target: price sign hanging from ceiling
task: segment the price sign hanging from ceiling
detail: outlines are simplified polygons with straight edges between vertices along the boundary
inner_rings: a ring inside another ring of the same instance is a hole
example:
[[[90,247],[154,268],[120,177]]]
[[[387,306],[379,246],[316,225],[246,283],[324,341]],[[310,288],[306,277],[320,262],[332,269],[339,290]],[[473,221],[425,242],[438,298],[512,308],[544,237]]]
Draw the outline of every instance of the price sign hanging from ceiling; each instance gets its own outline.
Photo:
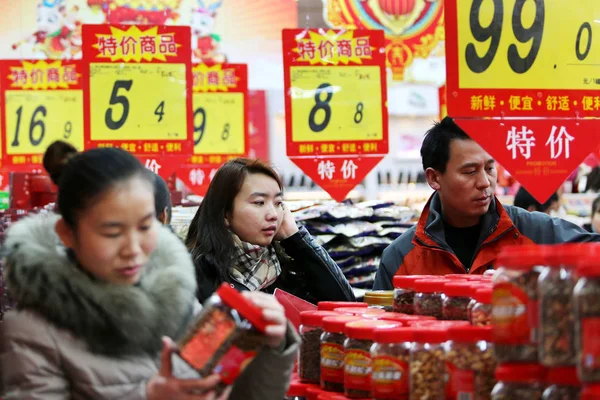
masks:
[[[593,41],[600,38],[600,25],[594,22],[600,15],[600,3],[595,0],[581,0],[576,3],[566,0],[452,0],[446,2],[446,34],[448,114],[475,140],[509,171],[540,202],[545,201],[600,142],[600,50],[592,46]]]
[[[345,30],[285,29],[283,34],[284,76],[286,115],[286,132],[287,154],[311,179],[329,193],[334,199],[341,201],[377,164],[388,152],[388,121],[385,64],[385,44],[383,31],[357,30]]]
[[[136,155],[151,169],[166,178],[173,174],[177,167],[193,152],[193,133],[191,88],[192,84],[190,42],[191,32],[189,27],[174,26],[98,25],[83,25],[83,57],[85,64],[84,85],[85,95],[85,148],[102,147],[120,147]]]

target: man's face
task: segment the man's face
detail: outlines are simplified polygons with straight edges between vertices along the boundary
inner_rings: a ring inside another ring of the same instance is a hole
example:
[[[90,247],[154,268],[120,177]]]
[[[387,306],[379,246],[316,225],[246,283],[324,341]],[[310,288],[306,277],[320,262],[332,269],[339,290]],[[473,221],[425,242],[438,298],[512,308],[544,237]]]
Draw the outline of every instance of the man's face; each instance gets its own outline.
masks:
[[[431,187],[439,193],[441,200],[444,219],[450,224],[456,227],[464,227],[476,225],[480,219],[488,210],[491,203],[494,199],[494,195],[497,179],[497,172],[494,159],[474,141],[455,139],[450,142],[450,156],[445,173],[430,168],[426,172],[427,178]]]

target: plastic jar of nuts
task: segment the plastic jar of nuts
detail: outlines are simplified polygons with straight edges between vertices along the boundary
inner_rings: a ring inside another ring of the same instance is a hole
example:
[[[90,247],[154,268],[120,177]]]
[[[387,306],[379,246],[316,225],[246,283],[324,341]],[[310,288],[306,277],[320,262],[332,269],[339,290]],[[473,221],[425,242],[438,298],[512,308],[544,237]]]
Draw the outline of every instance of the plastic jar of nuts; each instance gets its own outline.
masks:
[[[497,262],[499,266],[494,281],[492,301],[492,322],[495,344],[496,356],[499,363],[518,362],[538,362],[538,328],[539,324],[538,309],[538,278],[545,262],[543,246],[512,246],[503,248],[498,258]]]
[[[579,398],[581,388],[581,384],[577,376],[576,368],[574,367],[557,367],[548,369],[546,375],[546,387],[542,397],[543,400],[575,400]]]
[[[543,392],[544,368],[538,364],[505,364],[500,366],[496,369],[495,376],[498,381],[493,390],[491,396],[491,400],[515,400],[519,399],[536,400],[540,400]]]
[[[554,256],[548,260],[547,265],[542,271],[538,280],[540,326],[539,331],[539,343],[538,347],[540,364],[551,367],[575,365],[576,358],[575,341],[575,316],[573,300],[573,291],[576,283],[574,273],[578,260],[585,251],[585,245],[579,244],[571,244],[548,247]]]
[[[346,339],[345,326],[346,322],[362,320],[360,317],[344,315],[346,316],[324,317],[322,324],[323,333],[321,336],[321,370],[320,372],[321,388],[328,391],[340,392],[344,392],[344,343]]]
[[[449,398],[456,399],[489,400],[493,388],[496,383],[495,374],[496,362],[492,342],[492,327],[478,327],[470,326],[456,326],[448,328],[448,340],[445,354],[449,377],[447,394]]]
[[[414,314],[419,315],[431,316],[441,320],[443,316],[443,303],[442,292],[444,285],[447,281],[439,279],[424,279],[415,281],[414,286],[416,293],[414,299]]]
[[[299,377],[302,382],[320,384],[320,350],[321,346],[320,339],[323,332],[322,327],[322,321],[324,317],[340,315],[338,313],[330,311],[305,311],[300,314],[301,324],[299,330],[301,338],[298,367],[299,373]]]
[[[374,343],[371,349],[371,356],[373,361],[372,384],[373,394],[373,399],[378,400],[389,399],[408,400],[409,396],[409,366],[410,350],[412,345],[413,335],[411,328],[396,327],[392,328],[385,327],[376,329],[374,335]]]
[[[405,275],[393,276],[394,294],[393,311],[399,313],[411,315],[414,314],[414,299],[415,295],[414,286],[414,282],[418,279],[423,279],[423,276]]]
[[[349,302],[327,301],[322,301],[318,303],[318,311],[333,311],[337,308],[367,308],[368,304],[364,302]]]
[[[446,384],[447,376],[445,363],[444,344],[447,339],[447,329],[439,327],[415,327],[413,329],[413,336],[414,342],[410,354],[410,394],[409,398],[412,400],[431,399],[444,399],[446,394]]]
[[[366,292],[364,297],[365,301],[369,306],[368,307],[372,309],[381,309],[385,311],[389,312],[393,311],[394,291],[382,291],[376,291]]]
[[[468,321],[468,316],[467,309],[471,299],[472,293],[474,289],[474,284],[466,282],[461,282],[451,281],[444,284],[442,300],[442,320],[461,320]]]
[[[346,332],[347,338],[344,343],[344,392],[347,397],[355,399],[360,398],[370,398],[372,394],[371,380],[372,362],[370,350],[373,344],[375,328],[382,327],[399,327],[400,325],[394,322],[377,320],[363,320],[350,322],[346,323]]]
[[[469,319],[471,324],[475,326],[486,326],[491,325],[492,313],[492,300],[493,290],[491,286],[477,289],[473,295],[472,306]]]
[[[598,336],[600,331],[600,266],[597,255],[593,254],[583,258],[577,272],[579,279],[574,290],[574,297],[576,324],[576,348],[577,352],[576,363],[581,381],[585,383],[600,383],[600,349]]]
[[[296,380],[291,381],[291,382],[285,397],[284,400],[306,400],[306,392],[310,385],[306,383],[302,383]]]

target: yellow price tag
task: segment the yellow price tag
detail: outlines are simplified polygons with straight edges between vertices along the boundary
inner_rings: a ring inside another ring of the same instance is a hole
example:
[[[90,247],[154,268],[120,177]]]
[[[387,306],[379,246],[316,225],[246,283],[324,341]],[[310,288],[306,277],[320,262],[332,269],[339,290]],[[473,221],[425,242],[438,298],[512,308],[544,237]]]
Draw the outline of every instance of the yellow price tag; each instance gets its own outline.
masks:
[[[213,93],[194,93],[193,97],[194,119],[194,154],[242,154],[245,150],[245,115],[244,94],[236,92],[217,92]]]
[[[6,90],[5,95],[6,129],[5,136],[7,143],[7,155],[36,154],[43,153],[50,144],[58,139],[70,142],[79,150],[83,150],[83,90],[29,91]]]
[[[161,64],[91,63],[90,68],[90,94],[91,140],[185,140],[187,136],[186,79],[186,64]]]
[[[380,70],[380,66],[306,67],[293,65],[290,69],[291,77],[292,136],[294,142],[348,141],[365,140],[379,140],[383,138]]]
[[[600,2],[596,0],[555,0],[551,1],[537,0],[457,0],[458,51],[459,55],[459,89],[479,89],[493,87],[499,89],[592,89],[590,81],[598,78],[598,67],[600,63],[600,47],[592,46],[593,38],[600,39],[600,25],[597,20],[600,16]]]

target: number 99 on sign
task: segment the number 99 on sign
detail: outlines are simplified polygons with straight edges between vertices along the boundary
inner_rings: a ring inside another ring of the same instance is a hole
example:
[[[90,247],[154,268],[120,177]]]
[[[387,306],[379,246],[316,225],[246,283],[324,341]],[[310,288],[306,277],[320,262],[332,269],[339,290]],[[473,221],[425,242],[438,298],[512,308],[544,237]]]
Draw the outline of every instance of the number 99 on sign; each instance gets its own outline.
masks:
[[[83,149],[83,96],[81,90],[67,90],[63,91],[26,92],[22,91],[6,91],[6,134],[4,138],[7,144],[7,155],[32,154],[42,154],[50,144],[57,140],[64,140],[69,142],[79,149]]]
[[[314,67],[291,67],[291,90],[292,140],[296,142],[307,142],[357,140],[380,140],[383,136],[380,70],[378,66],[349,67],[345,66],[324,68]]]

